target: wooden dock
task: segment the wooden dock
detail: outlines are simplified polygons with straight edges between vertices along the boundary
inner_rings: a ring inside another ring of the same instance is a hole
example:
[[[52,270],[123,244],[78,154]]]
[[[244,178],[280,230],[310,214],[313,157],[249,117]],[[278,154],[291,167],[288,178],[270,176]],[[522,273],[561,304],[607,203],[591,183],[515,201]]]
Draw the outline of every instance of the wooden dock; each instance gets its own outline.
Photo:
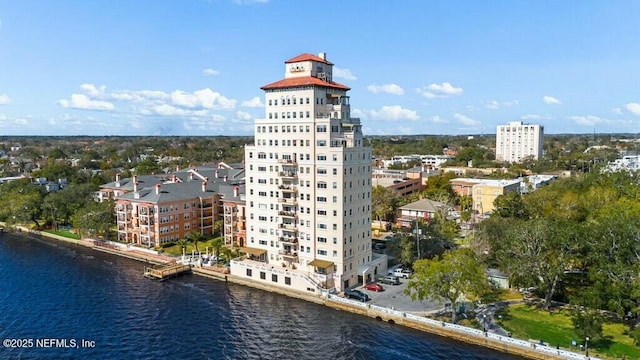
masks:
[[[191,273],[191,265],[185,265],[174,262],[168,263],[150,267],[145,267],[144,276],[148,278],[162,281],[170,278],[179,276],[186,273]]]

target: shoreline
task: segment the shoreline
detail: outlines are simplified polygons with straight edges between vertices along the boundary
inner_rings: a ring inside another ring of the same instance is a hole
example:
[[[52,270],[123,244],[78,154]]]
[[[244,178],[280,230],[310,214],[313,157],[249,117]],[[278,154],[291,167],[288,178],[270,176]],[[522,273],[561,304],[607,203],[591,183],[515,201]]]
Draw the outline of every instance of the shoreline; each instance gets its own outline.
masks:
[[[246,279],[200,267],[192,267],[192,274],[228,283],[232,283],[295,298],[325,306],[338,310],[366,316],[374,319],[404,326],[454,340],[483,347],[513,355],[521,356],[528,359],[586,359],[585,355],[566,351],[553,349],[547,346],[539,346],[535,344],[490,333],[484,333],[480,330],[463,327],[459,325],[440,322],[408,313],[345,299],[335,295],[324,297],[248,281]],[[134,250],[125,251],[101,246],[95,244],[96,240],[89,239],[72,239],[36,230],[32,230],[21,226],[15,226],[19,233],[36,235],[44,238],[76,245],[145,263],[159,265],[176,259],[165,255],[154,255]],[[0,222],[0,227],[7,229],[6,225]],[[588,359],[598,359],[596,356]],[[522,346],[525,342],[528,346]]]

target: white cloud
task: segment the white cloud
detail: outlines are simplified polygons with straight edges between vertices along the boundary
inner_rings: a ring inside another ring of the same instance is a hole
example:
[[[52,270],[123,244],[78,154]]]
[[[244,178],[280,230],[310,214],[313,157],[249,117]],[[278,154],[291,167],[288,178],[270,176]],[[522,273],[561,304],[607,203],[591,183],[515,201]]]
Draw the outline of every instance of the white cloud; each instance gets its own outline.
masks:
[[[261,98],[256,96],[249,100],[246,100],[241,103],[241,106],[245,107],[256,108],[260,107],[264,107],[264,105],[261,101]]]
[[[501,108],[514,106],[519,104],[519,100],[505,101],[501,102],[494,100],[490,100],[492,101],[487,101],[484,106],[489,109],[497,109]]]
[[[0,94],[0,105],[10,104],[11,100],[8,95],[4,94]]]
[[[528,114],[521,116],[521,119],[526,120],[537,120],[542,118],[542,116],[533,114]]]
[[[576,124],[586,126],[592,126],[597,124],[603,122],[603,119],[599,118],[599,117],[591,115],[588,115],[584,116],[570,116],[567,118],[573,120]]]
[[[435,83],[425,87],[417,89],[417,92],[423,96],[430,99],[435,98],[440,98],[452,96],[458,96],[462,94],[464,90],[460,87],[454,87],[450,82],[445,82],[441,84],[435,84]]]
[[[207,68],[202,71],[203,74],[207,76],[214,76],[219,74],[219,71],[211,68]]]
[[[396,95],[402,95],[404,94],[404,90],[399,86],[395,84],[384,84],[379,86],[374,84],[367,86],[367,90],[373,93],[386,93]]]
[[[252,120],[252,118],[251,114],[248,113],[243,111],[237,111],[236,114],[236,118],[239,120],[244,121],[248,121]]]
[[[90,97],[95,98],[102,97],[105,95],[106,87],[107,86],[103,85],[99,87],[97,87],[93,84],[83,84],[80,86],[82,90],[84,90]]]
[[[612,108],[611,111],[616,114],[619,115],[623,115],[622,109],[618,107],[614,108]]]
[[[547,104],[561,104],[561,101],[558,99],[554,97],[550,96],[543,96],[542,101]]]
[[[72,94],[70,100],[64,99],[58,101],[59,105],[65,108],[71,108],[87,110],[101,110],[101,111],[114,109],[114,105],[109,102],[101,100],[94,100],[90,99],[87,95],[81,94]]]
[[[631,113],[637,116],[640,116],[640,103],[629,103],[625,105],[625,109]]]
[[[434,116],[430,118],[431,123],[446,124],[450,123],[450,121],[446,119],[444,119],[438,116]]]
[[[420,118],[416,111],[407,109],[397,105],[391,106],[384,106],[379,110],[370,110],[369,113],[372,119],[379,120],[389,120],[393,121],[406,120],[413,120],[411,121],[419,120]]]
[[[464,125],[467,126],[480,126],[481,122],[477,120],[473,119],[470,118],[462,114],[456,113],[455,112],[454,117],[454,118]]]
[[[333,68],[333,76],[337,78],[342,78],[350,81],[354,81],[358,79],[357,78],[349,69],[342,69],[335,66]]]

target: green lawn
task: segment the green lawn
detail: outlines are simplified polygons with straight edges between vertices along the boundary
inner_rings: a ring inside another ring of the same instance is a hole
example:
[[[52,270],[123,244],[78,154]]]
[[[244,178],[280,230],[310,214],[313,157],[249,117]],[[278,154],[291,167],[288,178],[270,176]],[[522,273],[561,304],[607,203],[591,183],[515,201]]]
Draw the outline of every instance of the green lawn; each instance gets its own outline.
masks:
[[[498,314],[503,318],[497,319],[501,326],[518,338],[525,339],[543,340],[553,346],[559,345],[564,348],[570,348],[571,340],[575,338],[578,344],[584,343],[584,339],[578,339],[573,327],[569,313],[565,310],[550,312],[544,311],[534,306],[519,304],[503,309]],[[589,343],[590,354],[597,355],[604,357],[620,359],[624,353],[628,359],[640,359],[640,348],[633,345],[633,340],[625,334],[628,327],[619,323],[607,323],[602,326],[605,339],[597,343]]]
[[[43,232],[49,233],[68,238],[79,240],[81,237],[80,235],[72,232],[68,230],[60,230],[58,231],[50,229],[51,230],[44,230]]]

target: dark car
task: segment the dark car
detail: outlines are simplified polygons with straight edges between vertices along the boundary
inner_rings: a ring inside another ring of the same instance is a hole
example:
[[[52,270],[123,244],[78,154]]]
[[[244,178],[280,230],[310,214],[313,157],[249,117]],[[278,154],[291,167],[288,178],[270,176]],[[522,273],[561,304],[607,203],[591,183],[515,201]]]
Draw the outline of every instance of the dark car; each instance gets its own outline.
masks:
[[[367,294],[362,292],[362,291],[357,290],[347,289],[345,291],[345,296],[349,299],[355,299],[360,301],[365,302],[370,300],[370,298]]]
[[[369,283],[364,286],[364,289],[378,292],[383,291],[383,287],[380,284],[376,283]]]
[[[379,279],[378,281],[385,284],[394,285],[399,285],[400,283],[400,281],[398,277],[397,276],[389,275]]]
[[[374,243],[373,248],[373,250],[378,251],[383,251],[386,247],[387,246],[383,243]]]

